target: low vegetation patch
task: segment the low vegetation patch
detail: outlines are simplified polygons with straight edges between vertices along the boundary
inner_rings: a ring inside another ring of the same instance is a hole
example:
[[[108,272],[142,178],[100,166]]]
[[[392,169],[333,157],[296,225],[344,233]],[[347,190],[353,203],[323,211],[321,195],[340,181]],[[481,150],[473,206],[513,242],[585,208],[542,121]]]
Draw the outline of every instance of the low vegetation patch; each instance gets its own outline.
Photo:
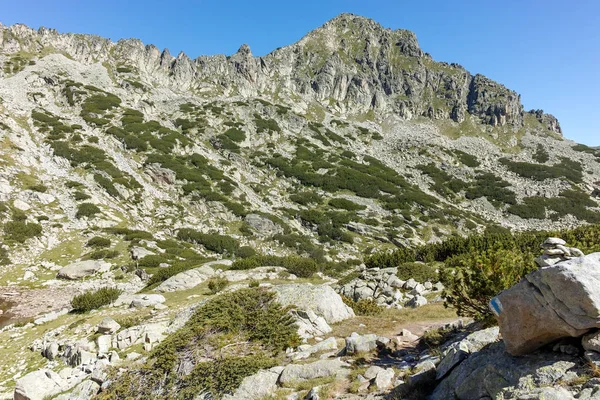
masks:
[[[218,293],[222,291],[229,283],[227,279],[219,277],[215,277],[208,280],[208,288],[211,293],[213,295]]]
[[[583,169],[580,163],[563,157],[560,163],[550,166],[545,165],[511,161],[505,158],[501,159],[501,163],[508,167],[509,170],[523,177],[538,181],[542,181],[546,179],[559,178],[564,178],[575,183],[583,183]]]
[[[90,311],[112,303],[117,300],[117,299],[121,293],[120,289],[104,287],[95,291],[88,291],[76,296],[70,301],[74,312],[82,313]]]
[[[111,240],[107,238],[103,237],[95,236],[87,241],[86,245],[87,247],[102,248],[110,247],[111,245]]]
[[[175,398],[193,398],[199,393],[209,393],[215,400],[233,392],[245,377],[263,369],[278,365],[275,356],[290,346],[296,346],[300,343],[294,322],[287,310],[276,303],[273,293],[258,289],[243,289],[238,291],[217,296],[198,308],[183,328],[170,336],[155,349],[144,364],[119,375],[114,375],[110,386],[98,396],[102,399],[137,398],[170,399]]]
[[[177,238],[184,241],[199,244],[203,246],[208,250],[222,254],[234,254],[240,245],[236,240],[229,236],[214,234],[206,234],[187,228],[178,230]]]
[[[4,236],[5,240],[9,241],[13,241],[23,243],[27,240],[35,237],[39,237],[42,233],[42,225],[35,223],[27,222],[24,220],[20,220],[15,219],[4,224]]]
[[[88,217],[89,218],[94,217],[95,215],[100,213],[101,211],[97,206],[91,203],[83,203],[79,205],[78,206],[77,211],[75,216],[78,218]]]
[[[383,311],[382,307],[378,305],[376,301],[372,299],[362,299],[358,301],[354,301],[353,299],[343,296],[342,299],[345,304],[352,308],[356,315],[363,316],[374,316],[379,314]]]

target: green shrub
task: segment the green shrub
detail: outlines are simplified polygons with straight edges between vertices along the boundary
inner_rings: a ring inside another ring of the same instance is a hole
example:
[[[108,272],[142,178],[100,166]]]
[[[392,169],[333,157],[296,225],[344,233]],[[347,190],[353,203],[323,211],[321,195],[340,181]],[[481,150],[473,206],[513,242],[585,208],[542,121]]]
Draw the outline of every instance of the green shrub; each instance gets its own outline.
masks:
[[[105,189],[108,194],[113,197],[117,198],[120,196],[118,191],[110,180],[102,175],[98,174],[94,174],[94,179],[101,187]]]
[[[96,236],[90,239],[89,239],[87,243],[86,244],[87,247],[100,248],[106,248],[111,246],[111,240],[107,238]]]
[[[527,197],[529,198],[524,198],[522,203],[520,204],[511,205],[507,210],[510,213],[526,219],[536,218],[537,219],[542,219],[546,218],[546,199],[541,197]]]
[[[579,152],[583,152],[588,153],[593,155],[597,155],[598,154],[598,150],[596,149],[583,144],[577,144],[573,146],[572,145],[572,149]]]
[[[516,197],[514,192],[507,188],[510,184],[493,174],[489,173],[485,173],[477,176],[475,182],[468,187],[465,194],[467,199],[476,199],[482,197],[486,197],[490,202],[496,206],[502,206],[505,204],[516,204]]]
[[[199,244],[203,246],[208,250],[222,254],[228,253],[229,254],[235,254],[235,251],[239,248],[239,243],[234,239],[228,236],[216,234],[206,234],[187,228],[183,228],[178,231],[177,238],[184,241]]]
[[[256,255],[256,252],[254,248],[250,246],[243,246],[236,250],[235,254],[237,257],[244,258],[248,258]]]
[[[503,250],[490,250],[486,252],[454,256],[446,261],[446,267],[440,271],[440,278],[445,287],[443,294],[446,304],[455,307],[459,315],[470,317],[480,320],[490,317],[491,313],[488,304],[492,297],[515,284],[526,274],[536,269],[535,265],[529,257],[520,251],[501,249]]]
[[[96,113],[102,114],[103,112],[119,106],[121,104],[121,100],[116,96],[112,94],[106,93],[105,95],[101,94],[96,94],[89,97],[84,101],[82,108],[82,113]]]
[[[35,192],[45,193],[48,189],[48,187],[42,184],[34,184],[36,185],[31,185],[27,187],[28,190],[37,191]]]
[[[254,289],[243,289],[235,292],[223,294],[210,299],[198,308],[184,326],[161,343],[153,350],[145,364],[118,376],[115,380],[99,397],[107,399],[141,397],[166,399],[177,398],[190,399],[203,392],[211,394],[212,398],[218,398],[235,390],[246,376],[278,364],[275,355],[290,346],[296,346],[300,343],[293,318],[275,300],[275,296],[272,292]],[[229,342],[233,336],[240,342],[233,347],[221,345]],[[185,362],[192,367],[186,371],[179,369]]]
[[[575,183],[583,183],[583,169],[580,163],[563,157],[560,163],[551,166],[521,162],[515,162],[504,158],[499,161],[510,169],[509,170],[523,177],[539,181],[554,178],[565,178]]]
[[[76,201],[82,201],[87,200],[91,198],[92,197],[82,191],[79,191],[79,190],[74,193],[74,197]]]
[[[329,200],[328,204],[333,207],[350,211],[355,211],[362,210],[366,209],[366,206],[358,204],[346,199],[342,198],[334,198]]]
[[[230,128],[223,134],[227,137],[234,142],[240,143],[244,141],[246,137],[245,133],[241,130],[237,128]]]
[[[258,114],[254,114],[254,122],[256,126],[256,132],[259,133],[266,132],[270,133],[271,132],[275,132],[280,133],[281,129],[275,120],[271,119],[264,119]]]
[[[76,218],[89,217],[87,218],[92,217],[101,212],[101,210],[95,205],[91,203],[83,203],[79,205],[76,214]]]
[[[412,278],[419,282],[423,283],[428,281],[435,282],[438,280],[438,274],[435,267],[427,264],[414,262],[409,262],[398,265],[398,270],[397,275],[399,279],[404,280],[408,280]]]
[[[236,270],[245,270],[265,266],[277,266],[285,268],[289,272],[299,277],[305,278],[310,277],[316,272],[318,271],[318,266],[315,260],[308,258],[293,256],[280,257],[276,256],[257,255],[255,256],[243,259],[239,259],[233,262],[231,269]]]
[[[112,303],[117,300],[117,299],[122,292],[118,289],[105,287],[94,291],[88,291],[74,297],[71,301],[71,305],[74,311],[79,313],[88,312],[90,311]]]
[[[119,235],[124,235],[124,240],[128,241],[139,240],[154,240],[153,235],[149,232],[144,231],[140,230],[134,230],[126,228],[106,228],[105,231],[112,234]]]
[[[208,280],[208,288],[211,293],[213,295],[218,293],[222,291],[229,283],[227,279],[220,277],[216,277]]]
[[[7,265],[11,263],[11,261],[9,257],[8,251],[4,248],[2,243],[0,243],[0,265]]]
[[[352,308],[356,315],[363,316],[374,316],[380,314],[383,310],[383,308],[379,306],[375,300],[371,299],[363,299],[356,301],[342,295],[342,299],[345,304]]]
[[[218,360],[206,362],[201,362],[195,365],[192,372],[186,381],[193,382],[193,387],[200,387],[207,390],[215,396],[219,396],[226,393],[232,393],[241,383],[246,376],[250,376],[263,369],[267,369],[276,365],[275,359],[262,356],[248,356],[246,357],[229,357]],[[193,398],[197,389],[186,388],[181,391],[182,398]]]
[[[454,152],[461,162],[465,165],[469,167],[475,168],[479,166],[480,164],[476,157],[470,154],[464,152],[460,150],[454,150]]]
[[[166,258],[160,255],[147,255],[142,258],[138,260],[138,266],[142,268],[157,268],[162,263],[167,263],[168,261]]]
[[[536,151],[533,155],[533,158],[536,162],[541,163],[545,163],[550,160],[549,154],[544,147],[540,144],[538,144]]]
[[[92,259],[96,260],[101,259],[113,259],[119,256],[119,252],[115,250],[111,250],[101,249],[102,250],[97,250],[89,254],[89,258]]]
[[[28,239],[40,236],[42,232],[42,225],[35,223],[28,223],[22,220],[14,220],[6,223],[4,227],[5,240],[14,241],[21,243],[23,243]]]

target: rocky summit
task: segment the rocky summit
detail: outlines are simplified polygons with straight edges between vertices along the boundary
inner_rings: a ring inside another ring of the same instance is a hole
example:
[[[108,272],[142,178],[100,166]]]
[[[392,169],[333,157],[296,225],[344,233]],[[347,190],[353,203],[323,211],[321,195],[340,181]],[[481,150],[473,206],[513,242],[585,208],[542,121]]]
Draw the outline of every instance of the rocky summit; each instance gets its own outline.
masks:
[[[599,317],[596,297],[600,212],[600,151],[565,138],[556,118],[540,110],[525,111],[517,92],[457,64],[437,61],[420,47],[414,32],[388,29],[367,18],[344,13],[291,44],[257,58],[246,44],[234,54],[191,58],[131,39],[116,42],[97,36],[16,25],[0,27],[0,399],[180,398],[185,399],[233,399],[422,398],[447,399],[596,398],[600,385],[597,362]]]

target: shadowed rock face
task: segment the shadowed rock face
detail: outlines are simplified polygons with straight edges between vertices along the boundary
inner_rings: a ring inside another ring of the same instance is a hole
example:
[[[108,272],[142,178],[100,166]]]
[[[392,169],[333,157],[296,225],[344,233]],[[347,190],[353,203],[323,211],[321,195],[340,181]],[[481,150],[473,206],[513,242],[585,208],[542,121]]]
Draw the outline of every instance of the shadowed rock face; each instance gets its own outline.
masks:
[[[7,55],[21,51],[37,52],[44,48],[53,48],[80,62],[87,63],[110,60],[136,66],[154,83],[180,90],[212,88],[230,94],[253,96],[269,93],[280,93],[281,97],[299,96],[308,103],[315,101],[333,110],[349,113],[364,113],[370,110],[395,113],[406,120],[421,116],[436,119],[451,119],[461,123],[468,113],[488,125],[523,127],[523,108],[518,94],[481,75],[472,75],[459,65],[437,62],[421,50],[415,34],[409,31],[387,29],[372,20],[350,14],[342,14],[311,32],[294,44],[280,48],[263,57],[255,57],[245,43],[231,58],[221,55],[199,57],[193,60],[183,53],[174,58],[168,50],[161,51],[153,45],[145,45],[137,39],[120,40],[116,44],[107,39],[89,35],[60,34],[56,30],[41,28],[37,31],[22,25],[7,27],[0,26],[0,50]],[[560,133],[560,127],[555,118],[542,113],[539,117],[552,131]]]
[[[579,337],[591,329],[600,327],[600,253],[594,253],[584,257],[576,258],[559,263],[553,266],[540,269],[526,276],[521,282],[497,296],[492,302],[498,312],[498,321],[507,351],[514,355],[521,355],[529,353],[544,345],[564,337]]]
[[[490,345],[475,353],[453,369],[449,376],[441,381],[431,396],[432,400],[458,399],[465,400],[489,398],[542,398],[571,398],[568,392],[564,393],[558,389],[548,387],[565,377],[576,367],[578,360],[574,357],[563,354],[546,352],[538,352],[526,357],[515,357],[505,352],[505,342],[498,342]],[[540,394],[544,390],[559,391],[560,396],[553,397]],[[507,397],[501,396],[508,389],[515,397]],[[539,395],[535,397],[519,397],[519,395],[534,395]],[[536,385],[527,384],[534,381]]]

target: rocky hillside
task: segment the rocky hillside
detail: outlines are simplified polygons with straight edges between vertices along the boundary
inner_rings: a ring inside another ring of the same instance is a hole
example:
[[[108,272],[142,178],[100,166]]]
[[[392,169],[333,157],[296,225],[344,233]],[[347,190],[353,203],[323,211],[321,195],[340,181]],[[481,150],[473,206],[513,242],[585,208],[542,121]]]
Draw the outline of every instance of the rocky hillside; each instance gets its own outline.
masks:
[[[0,213],[2,217],[0,259],[0,325],[17,322],[29,328],[7,328],[0,336],[16,340],[10,345],[0,344],[0,354],[11,360],[0,368],[0,387],[11,393],[16,379],[48,362],[27,348],[45,332],[80,336],[100,321],[70,314],[73,295],[110,286],[122,292],[118,304],[158,305],[158,324],[196,306],[194,296],[204,296],[209,279],[217,289],[221,282],[266,280],[283,283],[290,279],[322,283],[342,277],[361,263],[365,254],[438,242],[447,237],[487,231],[549,229],[599,222],[600,151],[565,139],[557,119],[540,110],[524,111],[517,93],[483,76],[473,75],[457,64],[438,62],[421,50],[413,32],[387,29],[365,18],[344,13],[296,42],[262,57],[254,57],[246,44],[231,56],[177,57],[134,39],[116,42],[86,34],[63,34],[45,27],[36,31],[23,25],[0,26]],[[376,297],[380,306],[403,307],[433,300],[440,288],[434,278],[396,287],[385,279],[384,296],[374,296],[347,275],[346,290],[356,301]],[[384,277],[367,273],[373,294]],[[241,268],[253,273],[239,275]]]

